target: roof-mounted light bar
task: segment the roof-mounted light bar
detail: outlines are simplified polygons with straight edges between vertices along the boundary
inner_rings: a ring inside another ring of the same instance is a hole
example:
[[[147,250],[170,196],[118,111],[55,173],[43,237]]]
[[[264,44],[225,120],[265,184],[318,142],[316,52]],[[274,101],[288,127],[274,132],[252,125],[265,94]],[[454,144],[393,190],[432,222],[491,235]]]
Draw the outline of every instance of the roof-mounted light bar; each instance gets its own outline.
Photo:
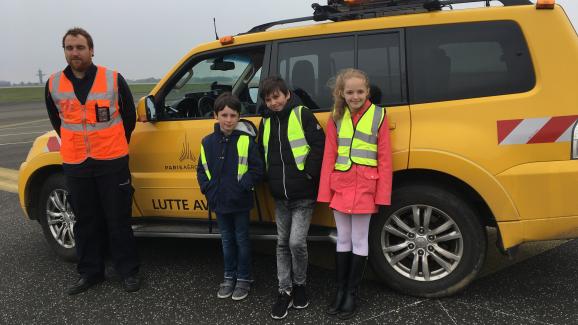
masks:
[[[248,33],[262,32],[274,26],[306,21],[323,21],[327,20],[338,21],[350,20],[417,13],[440,10],[444,7],[456,4],[473,3],[480,2],[480,0],[328,0],[326,5],[322,5],[315,3],[311,5],[314,10],[313,16],[281,20],[267,23],[253,27]],[[498,0],[505,6],[530,5],[534,4],[529,0]]]
[[[555,0],[538,0],[536,3],[536,9],[553,9],[555,5]]]

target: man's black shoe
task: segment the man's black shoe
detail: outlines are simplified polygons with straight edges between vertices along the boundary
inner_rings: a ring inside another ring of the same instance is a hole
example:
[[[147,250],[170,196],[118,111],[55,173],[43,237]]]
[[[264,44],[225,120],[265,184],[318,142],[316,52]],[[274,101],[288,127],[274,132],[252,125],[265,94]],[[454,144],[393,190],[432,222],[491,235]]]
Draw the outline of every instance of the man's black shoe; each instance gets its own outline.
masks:
[[[68,287],[67,291],[68,295],[75,295],[79,293],[83,292],[87,290],[94,285],[95,285],[104,281],[104,278],[86,279],[88,278],[80,277],[72,286]]]
[[[134,292],[139,290],[140,288],[140,281],[138,277],[136,276],[129,276],[125,278],[124,278],[122,282],[123,287],[126,292]]]

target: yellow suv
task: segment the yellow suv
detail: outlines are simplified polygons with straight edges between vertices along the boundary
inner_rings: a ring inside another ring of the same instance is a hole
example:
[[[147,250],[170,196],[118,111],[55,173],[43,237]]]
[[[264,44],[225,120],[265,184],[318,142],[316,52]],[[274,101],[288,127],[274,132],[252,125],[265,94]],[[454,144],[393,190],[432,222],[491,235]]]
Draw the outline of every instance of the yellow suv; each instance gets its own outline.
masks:
[[[507,253],[523,242],[578,237],[578,91],[578,37],[562,8],[550,1],[503,0],[503,6],[452,10],[449,5],[473,1],[373,1],[329,0],[326,6],[314,4],[314,16],[259,25],[248,32],[199,45],[186,54],[138,106],[139,119],[148,121],[137,125],[130,144],[130,164],[134,185],[133,225],[136,236],[219,237],[215,221],[195,177],[201,139],[213,130],[212,106],[217,95],[229,90],[241,98],[244,118],[257,125],[262,104],[258,96],[260,79],[270,75],[281,75],[314,113],[323,126],[328,122],[331,99],[328,85],[341,68],[356,67],[369,73],[373,102],[387,107],[394,159],[394,187],[392,204],[372,217],[370,232],[370,260],[374,270],[385,283],[402,292],[422,296],[443,296],[457,292],[472,281],[484,262],[488,227],[498,228],[498,246]],[[73,214],[67,201],[67,190],[62,173],[58,139],[53,131],[38,138],[20,169],[19,194],[21,205],[28,217],[39,221],[51,246],[64,258],[74,258]],[[253,238],[276,238],[273,202],[264,185],[256,190],[251,230]],[[334,222],[328,205],[318,204],[309,234],[311,240],[335,240]],[[267,31],[274,25],[309,20],[325,21],[319,24]]]

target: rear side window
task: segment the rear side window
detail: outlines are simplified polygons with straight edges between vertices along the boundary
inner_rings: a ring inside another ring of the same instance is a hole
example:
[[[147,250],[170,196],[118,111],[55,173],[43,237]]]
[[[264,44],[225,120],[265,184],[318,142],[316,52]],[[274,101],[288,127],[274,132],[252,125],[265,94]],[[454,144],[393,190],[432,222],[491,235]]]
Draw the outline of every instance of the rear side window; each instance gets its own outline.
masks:
[[[331,88],[335,77],[340,70],[353,67],[363,70],[368,74],[371,85],[371,100],[378,105],[385,106],[399,105],[407,101],[405,94],[405,80],[403,60],[400,44],[400,31],[387,31],[358,34],[281,42],[278,46],[277,65],[277,73],[286,80],[290,88],[302,99],[304,104],[313,110],[326,110],[332,106]]]
[[[494,21],[486,22],[452,24],[407,28],[407,44],[410,99],[411,103],[421,103],[500,95],[524,92],[533,88],[535,84],[535,76],[528,48],[519,26],[514,21]]]
[[[367,73],[371,84],[370,90],[372,102],[382,106],[389,106],[399,104],[405,102],[402,71],[402,61],[400,49],[400,41],[399,33],[394,32],[358,36],[357,49],[357,68],[362,70]]]

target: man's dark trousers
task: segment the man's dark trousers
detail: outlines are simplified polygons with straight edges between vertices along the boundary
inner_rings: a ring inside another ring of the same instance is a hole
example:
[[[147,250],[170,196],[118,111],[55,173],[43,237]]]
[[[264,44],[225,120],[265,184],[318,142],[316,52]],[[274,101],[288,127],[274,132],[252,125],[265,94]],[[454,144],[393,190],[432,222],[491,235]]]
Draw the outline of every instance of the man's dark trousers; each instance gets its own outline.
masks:
[[[74,230],[76,249],[78,260],[77,271],[84,279],[96,279],[104,276],[104,259],[106,247],[109,247],[112,260],[119,275],[123,278],[137,274],[139,267],[136,245],[130,222],[133,192],[128,164],[121,169],[114,172],[96,173],[87,177],[79,177],[67,175],[67,182],[70,192],[70,200],[76,219]]]

